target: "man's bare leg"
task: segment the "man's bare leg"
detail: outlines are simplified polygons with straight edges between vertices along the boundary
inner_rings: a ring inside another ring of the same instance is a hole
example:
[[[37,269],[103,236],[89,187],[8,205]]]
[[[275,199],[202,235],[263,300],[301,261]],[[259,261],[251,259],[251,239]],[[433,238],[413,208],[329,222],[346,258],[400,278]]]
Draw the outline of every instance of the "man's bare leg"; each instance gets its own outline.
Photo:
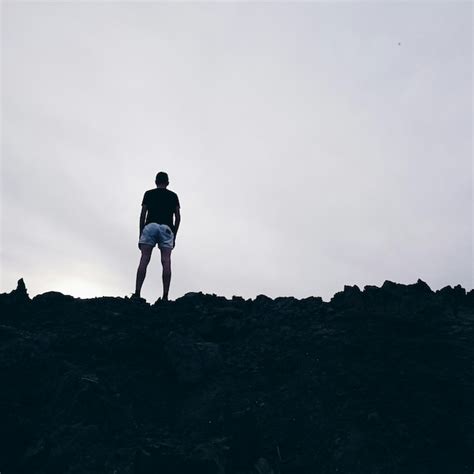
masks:
[[[152,245],[140,244],[140,248],[142,253],[139,265],[137,271],[136,282],[136,286],[135,295],[140,296],[141,289],[145,278],[146,274],[147,267],[152,255],[153,247]]]
[[[162,296],[163,301],[168,301],[168,295],[169,291],[171,276],[171,254],[172,248],[161,248],[161,261],[163,269],[162,275],[163,287],[163,298]]]

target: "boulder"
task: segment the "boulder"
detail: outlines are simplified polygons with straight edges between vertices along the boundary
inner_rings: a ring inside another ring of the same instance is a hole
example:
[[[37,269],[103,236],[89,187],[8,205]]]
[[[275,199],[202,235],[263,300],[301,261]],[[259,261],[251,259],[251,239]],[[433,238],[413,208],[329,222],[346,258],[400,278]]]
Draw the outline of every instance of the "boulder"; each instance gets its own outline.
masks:
[[[66,295],[60,292],[56,291],[49,291],[44,293],[36,295],[33,299],[33,303],[39,304],[49,305],[53,305],[67,303],[72,302],[76,299],[70,295]]]

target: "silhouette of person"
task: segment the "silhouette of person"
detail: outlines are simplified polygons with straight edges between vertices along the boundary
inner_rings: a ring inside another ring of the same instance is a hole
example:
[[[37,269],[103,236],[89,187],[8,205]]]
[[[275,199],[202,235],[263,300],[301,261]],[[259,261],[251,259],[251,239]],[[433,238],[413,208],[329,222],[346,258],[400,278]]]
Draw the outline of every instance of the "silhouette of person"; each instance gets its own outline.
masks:
[[[139,239],[138,246],[141,251],[141,257],[136,276],[136,289],[131,298],[143,300],[140,296],[141,290],[146,274],[147,267],[150,260],[154,246],[158,245],[161,252],[163,296],[156,301],[168,301],[168,297],[171,278],[171,252],[175,246],[176,236],[181,220],[179,199],[176,193],[167,189],[169,182],[168,174],[162,171],[156,174],[155,180],[156,188],[146,191],[143,197],[139,225]]]

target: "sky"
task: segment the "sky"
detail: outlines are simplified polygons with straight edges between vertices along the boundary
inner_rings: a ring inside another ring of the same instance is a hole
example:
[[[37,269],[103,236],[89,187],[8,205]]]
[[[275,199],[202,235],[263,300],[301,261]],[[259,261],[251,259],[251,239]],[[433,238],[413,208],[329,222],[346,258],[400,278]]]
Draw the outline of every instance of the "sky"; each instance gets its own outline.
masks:
[[[459,284],[468,290],[473,288],[472,43],[473,9],[471,2],[134,2],[2,2],[1,87],[1,292],[12,291],[23,277],[30,295],[57,290],[77,297],[128,296],[134,291],[138,261],[139,218],[144,191],[153,188],[157,171],[168,171],[171,189],[179,195],[182,219],[172,256],[171,300],[191,291],[252,298],[258,295],[330,298],[347,285],[382,285],[385,279],[410,285],[420,278],[434,290]],[[155,248],[141,294],[152,303],[161,295],[161,262]]]

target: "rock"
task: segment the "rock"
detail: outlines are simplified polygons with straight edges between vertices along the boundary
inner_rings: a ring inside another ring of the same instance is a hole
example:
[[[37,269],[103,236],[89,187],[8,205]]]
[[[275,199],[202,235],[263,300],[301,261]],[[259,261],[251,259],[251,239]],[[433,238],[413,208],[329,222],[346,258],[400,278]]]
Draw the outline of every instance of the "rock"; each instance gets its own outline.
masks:
[[[335,309],[350,308],[361,306],[363,303],[363,297],[361,291],[357,285],[352,286],[344,285],[344,290],[335,294],[330,301],[330,305]]]
[[[305,304],[307,306],[311,306],[316,307],[324,303],[321,297],[309,296],[311,297],[307,297],[300,300],[300,302]]]
[[[20,278],[17,283],[17,288],[7,294],[7,293],[0,294],[0,305],[13,306],[22,306],[30,302],[30,300],[23,278]]]
[[[49,291],[42,294],[37,295],[32,299],[33,303],[45,305],[52,305],[68,303],[76,301],[74,297],[70,295],[66,295],[60,292],[54,291]]]
[[[222,363],[222,359],[220,353],[218,345],[210,342],[199,342],[172,331],[166,337],[163,348],[166,359],[171,370],[175,375],[178,382],[182,384],[195,384],[208,375],[219,368]]]
[[[259,458],[255,464],[255,469],[258,473],[259,474],[274,474],[274,472],[267,460],[265,458],[261,457],[262,458]]]
[[[238,296],[234,295],[231,300],[232,300],[233,303],[245,303],[246,301],[242,296]]]
[[[207,459],[193,458],[187,454],[181,453],[178,449],[170,447],[163,448],[158,445],[137,449],[134,461],[133,470],[133,474],[219,474],[219,468],[215,461],[211,459]]]
[[[407,285],[407,289],[414,290],[416,294],[421,295],[428,295],[433,293],[431,289],[427,283],[420,279],[419,278],[415,284]]]
[[[105,439],[98,426],[92,425],[85,425],[77,423],[72,425],[62,426],[51,433],[47,442],[50,449],[48,453],[48,459],[43,472],[99,472],[104,463],[105,459]],[[82,466],[82,470],[74,470],[70,467],[78,464]]]
[[[185,298],[183,299],[190,298],[197,298],[203,296],[203,292],[187,292],[180,298],[178,299]]]
[[[436,295],[448,303],[452,305],[454,304],[459,306],[464,300],[466,296],[466,290],[459,285],[456,285],[454,288],[449,285],[439,290],[436,291]]]
[[[365,285],[363,295],[365,309],[377,310],[385,312],[388,311],[395,311],[404,313],[408,315],[420,311],[429,312],[426,306],[436,306],[435,298],[434,294],[426,283],[419,279],[416,284],[407,285],[396,283],[389,280],[385,280],[381,288],[371,285]]]
[[[298,300],[291,297],[268,298],[261,294],[255,301],[229,300],[212,295],[193,294],[174,301],[161,311],[144,305],[130,305],[122,298],[77,299],[51,291],[37,297],[35,302],[4,304],[6,295],[0,295],[1,310],[0,333],[0,469],[4,473],[67,474],[97,473],[136,474],[263,474],[330,473],[343,472],[358,474],[470,472],[474,442],[474,384],[473,350],[474,318],[474,290],[467,292],[459,285],[433,293],[422,280],[410,286],[388,281],[380,288],[368,285],[363,290],[347,285],[328,304],[316,296]],[[452,317],[454,305],[458,307],[457,318]]]
[[[385,280],[381,287],[382,290],[396,291],[404,285],[402,285],[397,283],[389,280]]]
[[[471,308],[473,308],[474,306],[474,289],[472,289],[468,292],[467,292],[465,300],[466,304],[467,305]]]
[[[456,285],[453,289],[450,285],[444,287],[441,289],[436,291],[436,296],[442,300],[446,304],[450,306],[453,315],[456,317],[458,316],[459,308],[465,303],[469,304],[469,297],[467,293],[466,295],[466,290],[459,285]]]
[[[30,299],[28,294],[27,291],[23,278],[22,278],[18,280],[16,289],[12,292],[16,294],[17,301],[27,301]]]
[[[48,442],[43,438],[41,438],[38,440],[29,447],[24,455],[22,462],[22,469],[27,472],[33,472],[37,470],[40,466],[46,462],[50,451],[50,447]]]
[[[227,437],[215,437],[203,443],[198,444],[192,451],[191,454],[192,458],[197,460],[206,461],[212,470],[209,472],[214,472],[214,465],[217,470],[217,474],[225,474],[226,472],[227,452],[229,449]]]
[[[239,309],[230,307],[226,307],[222,308],[217,308],[213,310],[203,318],[198,328],[199,334],[206,340],[214,342],[222,342],[230,339],[236,336],[241,329],[243,324],[243,311]]]
[[[273,301],[273,299],[265,295],[261,294],[258,294],[253,302],[257,305],[267,305],[272,303]]]
[[[228,423],[227,429],[231,435],[230,444],[230,449],[229,453],[232,466],[235,469],[244,469],[249,468],[254,465],[258,458],[261,451],[261,441],[256,416],[249,408],[240,412],[234,413]]]
[[[366,439],[366,434],[358,426],[350,426],[347,427],[343,437],[338,440],[335,451],[335,456],[340,466],[345,468],[343,472],[347,470],[352,469],[356,466],[361,466],[361,454],[365,451]]]

